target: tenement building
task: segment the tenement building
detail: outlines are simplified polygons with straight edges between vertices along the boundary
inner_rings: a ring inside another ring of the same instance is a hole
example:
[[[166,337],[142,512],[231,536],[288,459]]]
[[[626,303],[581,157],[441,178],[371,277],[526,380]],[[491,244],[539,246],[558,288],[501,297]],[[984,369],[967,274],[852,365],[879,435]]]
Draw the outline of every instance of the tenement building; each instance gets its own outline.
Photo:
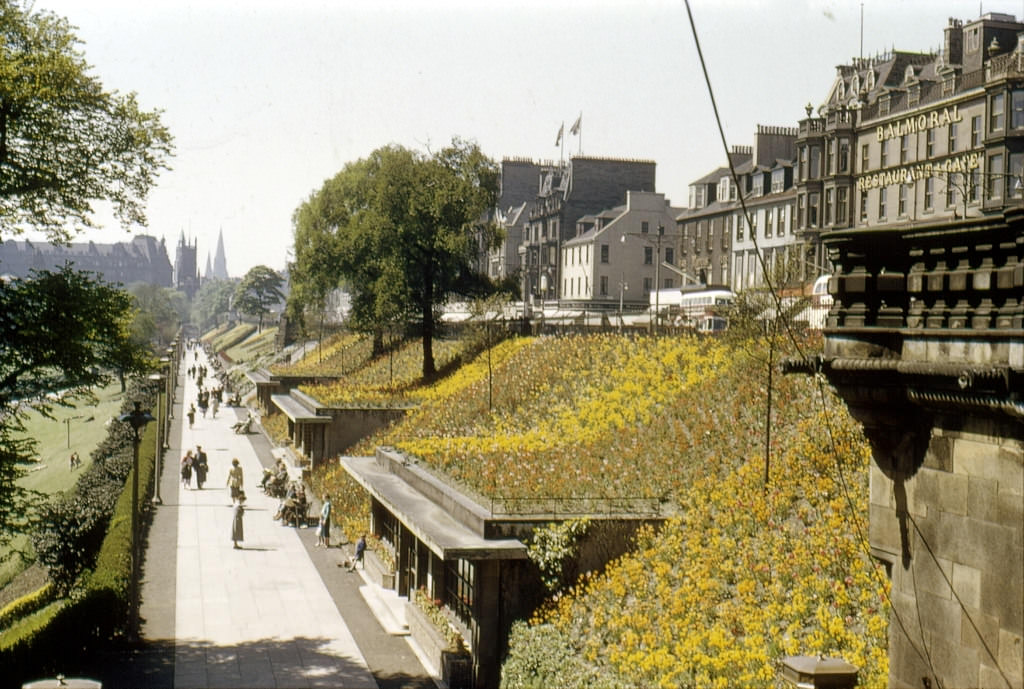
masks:
[[[26,278],[32,270],[57,270],[70,263],[75,270],[94,272],[102,276],[105,281],[117,284],[148,283],[164,287],[172,287],[172,270],[164,240],[147,235],[137,235],[129,242],[119,242],[107,244],[88,242],[71,243],[67,245],[53,244],[45,241],[9,240],[0,244],[0,273]]]
[[[542,165],[539,171],[537,193],[528,213],[520,250],[524,302],[535,300],[555,300],[562,296],[559,292],[562,282],[560,255],[563,244],[575,236],[577,221],[584,215],[596,213],[625,203],[627,190],[653,192],[655,188],[655,163],[651,161],[575,156],[567,164],[553,163]]]
[[[870,548],[890,573],[892,606],[889,630],[891,686],[1024,687],[1024,326],[1024,25],[1011,16],[991,13],[971,22],[949,21],[941,54],[894,53],[841,66],[826,103],[800,123],[798,141],[797,232],[806,237],[820,235],[833,270],[829,288],[835,300],[828,315],[823,356],[811,365],[829,378],[864,427],[873,451],[870,492]]]

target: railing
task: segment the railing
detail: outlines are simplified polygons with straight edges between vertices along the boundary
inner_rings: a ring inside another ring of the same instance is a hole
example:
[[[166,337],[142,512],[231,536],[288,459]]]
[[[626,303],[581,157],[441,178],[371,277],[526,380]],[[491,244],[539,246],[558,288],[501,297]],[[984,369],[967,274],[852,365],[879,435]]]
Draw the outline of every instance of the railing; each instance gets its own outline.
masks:
[[[627,497],[560,497],[549,496],[528,498],[496,497],[490,499],[489,508],[492,516],[505,518],[516,517],[534,517],[567,518],[580,516],[603,517],[622,517],[665,518],[671,510],[667,498],[659,496]]]

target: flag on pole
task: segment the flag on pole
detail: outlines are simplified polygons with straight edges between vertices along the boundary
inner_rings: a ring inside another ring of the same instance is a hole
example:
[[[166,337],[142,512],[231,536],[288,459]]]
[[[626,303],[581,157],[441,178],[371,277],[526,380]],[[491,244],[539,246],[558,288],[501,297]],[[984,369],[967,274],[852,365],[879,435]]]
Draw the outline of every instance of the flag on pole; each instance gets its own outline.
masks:
[[[563,122],[558,132],[556,139],[555,146],[560,146],[564,132],[564,122]]]
[[[573,135],[578,135],[581,127],[582,114],[581,112],[577,119],[571,127],[570,132]]]

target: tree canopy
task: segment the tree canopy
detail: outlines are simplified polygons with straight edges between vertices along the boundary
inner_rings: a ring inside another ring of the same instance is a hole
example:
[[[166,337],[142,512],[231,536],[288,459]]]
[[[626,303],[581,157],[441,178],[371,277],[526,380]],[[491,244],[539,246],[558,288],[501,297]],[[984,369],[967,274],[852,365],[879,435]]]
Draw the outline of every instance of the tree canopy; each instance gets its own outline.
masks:
[[[134,95],[105,91],[101,83],[91,74],[68,20],[46,11],[34,11],[32,4],[14,0],[0,0],[0,218],[5,232],[19,233],[27,229],[44,230],[52,241],[68,241],[76,226],[93,226],[93,203],[108,202],[121,225],[145,224],[144,200],[172,152],[172,137],[160,121],[159,112],[141,110]]]
[[[30,407],[46,415],[56,405],[69,406],[79,400],[90,400],[92,388],[106,384],[113,373],[125,370],[141,372],[149,368],[152,362],[131,339],[130,331],[135,313],[129,294],[88,274],[66,267],[59,272],[40,271],[27,278],[7,281],[0,289],[0,544],[14,532],[24,529],[31,515],[30,505],[35,496],[17,483],[33,460],[34,442],[24,436],[23,416]]]
[[[499,168],[474,144],[455,138],[450,145],[433,154],[424,154],[395,145],[378,148],[367,158],[348,164],[298,208],[294,215],[295,265],[293,284],[299,297],[344,283],[352,295],[352,326],[368,332],[379,332],[382,327],[413,321],[419,325],[423,340],[423,377],[430,380],[436,373],[432,344],[437,327],[437,310],[450,295],[474,296],[483,286],[473,267],[480,235],[489,246],[498,236],[496,227],[483,222],[486,211],[495,206],[499,185]]]
[[[234,307],[243,313],[259,318],[258,330],[262,331],[264,315],[270,312],[270,306],[285,301],[285,296],[281,289],[283,284],[283,277],[272,269],[264,265],[257,265],[250,269],[235,289],[234,296]]]

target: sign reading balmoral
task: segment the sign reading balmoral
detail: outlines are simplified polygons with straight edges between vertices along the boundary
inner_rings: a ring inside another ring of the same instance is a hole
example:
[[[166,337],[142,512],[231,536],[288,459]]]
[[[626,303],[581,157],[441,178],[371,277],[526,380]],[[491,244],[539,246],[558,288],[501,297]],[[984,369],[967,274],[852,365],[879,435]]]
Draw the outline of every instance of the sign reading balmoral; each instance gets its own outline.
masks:
[[[906,118],[885,125],[881,125],[876,128],[876,135],[879,142],[923,131],[940,126],[963,120],[963,115],[959,113],[958,105],[953,106]]]
[[[912,181],[949,174],[969,172],[981,166],[981,154],[974,152],[938,161],[923,163],[891,169],[859,177],[856,182],[856,189],[862,190],[895,184],[902,184]]]

